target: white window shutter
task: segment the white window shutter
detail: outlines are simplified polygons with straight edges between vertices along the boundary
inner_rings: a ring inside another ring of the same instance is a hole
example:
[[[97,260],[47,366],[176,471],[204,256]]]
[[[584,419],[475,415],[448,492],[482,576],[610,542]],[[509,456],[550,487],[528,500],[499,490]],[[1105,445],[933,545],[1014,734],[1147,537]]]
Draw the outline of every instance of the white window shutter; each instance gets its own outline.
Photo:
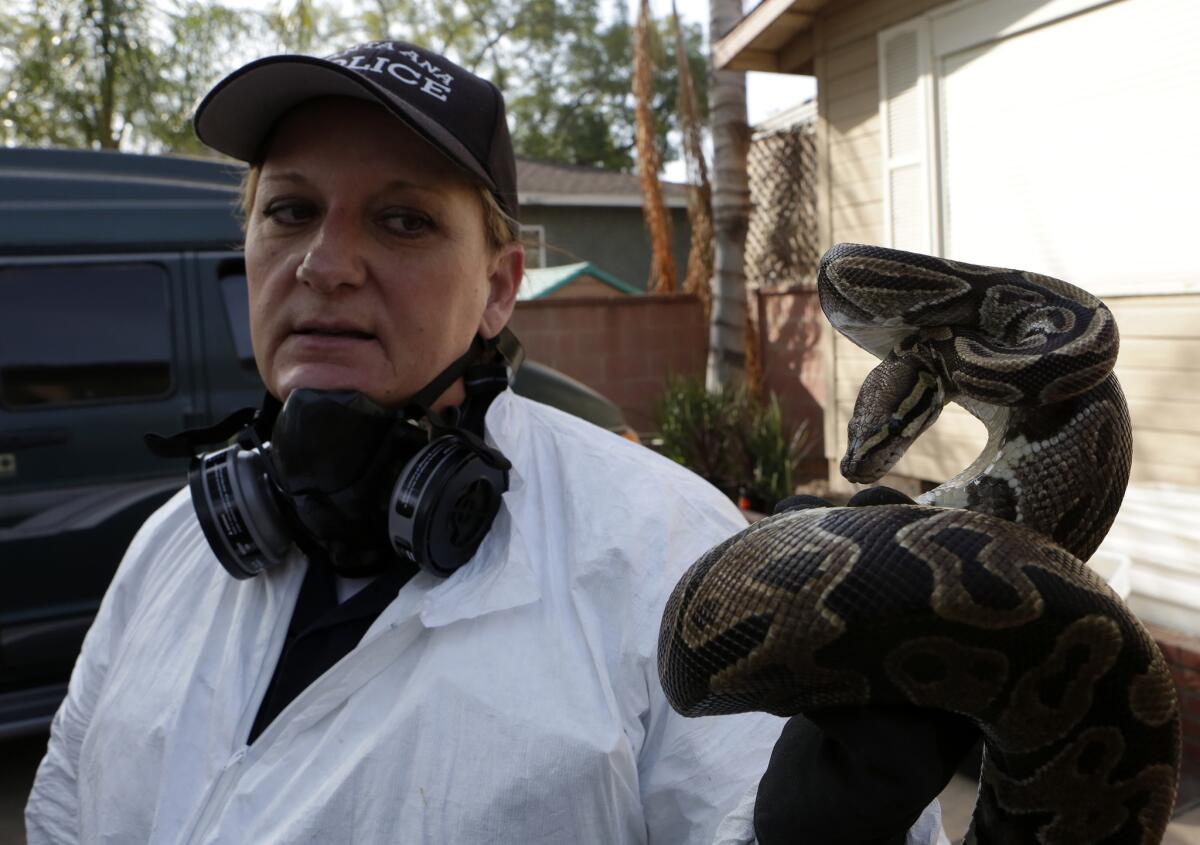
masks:
[[[917,19],[879,33],[878,40],[881,138],[884,192],[884,244],[895,248],[925,253],[936,252],[931,159],[931,78],[928,22],[924,19]]]

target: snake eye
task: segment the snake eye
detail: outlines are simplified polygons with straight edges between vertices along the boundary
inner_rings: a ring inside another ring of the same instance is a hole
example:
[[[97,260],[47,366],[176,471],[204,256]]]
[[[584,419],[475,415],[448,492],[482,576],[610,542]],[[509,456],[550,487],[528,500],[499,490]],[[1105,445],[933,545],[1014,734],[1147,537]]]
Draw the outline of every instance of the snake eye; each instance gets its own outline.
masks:
[[[895,435],[901,434],[905,426],[904,421],[894,417],[888,420],[888,430],[890,434]]]

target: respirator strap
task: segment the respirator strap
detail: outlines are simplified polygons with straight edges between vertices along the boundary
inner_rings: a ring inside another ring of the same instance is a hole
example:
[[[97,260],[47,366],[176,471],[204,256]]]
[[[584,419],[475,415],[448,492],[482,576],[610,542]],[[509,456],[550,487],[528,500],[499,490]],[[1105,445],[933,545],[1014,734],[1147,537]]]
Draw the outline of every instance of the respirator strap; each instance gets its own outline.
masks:
[[[267,392],[260,408],[245,407],[237,410],[211,426],[187,429],[169,436],[152,433],[145,434],[143,438],[145,446],[155,455],[162,458],[194,457],[204,450],[200,447],[226,443],[237,434],[239,444],[248,449],[269,439],[271,427],[282,405]],[[251,432],[258,436],[258,440],[249,445],[244,439]]]
[[[485,343],[489,350],[493,349],[503,358],[512,374],[517,373],[525,359],[525,352],[517,336],[506,326],[493,338]]]
[[[503,455],[486,444],[483,439],[485,414],[494,398],[509,387],[514,365],[519,366],[524,357],[523,349],[514,334],[505,327],[496,337],[485,340],[477,334],[467,352],[456,361],[428,387],[412,398],[406,407],[409,414],[426,416],[435,433],[453,434],[489,465],[504,470],[510,469],[511,465]],[[466,397],[463,406],[448,408],[438,413],[428,406],[458,377],[463,377]]]
[[[247,426],[255,418],[257,411],[253,408],[247,407],[238,410],[211,426],[184,430],[173,435],[165,436],[154,433],[146,433],[143,439],[146,446],[156,457],[167,458],[193,457],[200,451],[202,446],[225,442]]]
[[[504,384],[492,394],[493,397],[508,385],[508,371],[515,373],[524,359],[524,350],[515,335],[506,326],[495,337],[486,340],[476,334],[466,352],[453,362],[424,388],[410,398],[406,405],[428,408],[457,380],[465,375],[472,366],[497,364],[505,371]]]
[[[245,449],[255,448],[271,440],[275,423],[284,405],[269,392],[265,392],[260,408],[246,428],[238,434],[238,443]]]
[[[504,362],[497,361],[492,363],[477,363],[468,368],[464,377],[466,399],[460,410],[458,425],[465,431],[482,438],[485,429],[484,420],[487,411],[495,397],[509,387],[510,371]]]
[[[485,341],[477,335],[473,339],[467,351],[452,363],[424,388],[410,398],[406,405],[426,408],[430,406],[456,381],[464,374],[466,370],[486,349]]]

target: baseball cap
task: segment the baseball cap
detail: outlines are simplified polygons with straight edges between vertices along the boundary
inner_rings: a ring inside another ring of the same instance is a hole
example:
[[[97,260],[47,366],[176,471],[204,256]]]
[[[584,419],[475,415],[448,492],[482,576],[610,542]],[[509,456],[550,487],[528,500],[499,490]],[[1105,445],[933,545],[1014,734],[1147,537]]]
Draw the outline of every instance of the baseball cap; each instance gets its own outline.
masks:
[[[375,40],[321,58],[303,55],[277,55],[256,60],[231,73],[213,87],[197,106],[193,123],[198,138],[209,147],[244,162],[257,161],[273,127],[289,111],[304,102],[321,97],[344,96],[379,103],[493,192],[501,208],[513,218],[518,217],[516,169],[502,95],[495,85],[437,54],[409,42]]]

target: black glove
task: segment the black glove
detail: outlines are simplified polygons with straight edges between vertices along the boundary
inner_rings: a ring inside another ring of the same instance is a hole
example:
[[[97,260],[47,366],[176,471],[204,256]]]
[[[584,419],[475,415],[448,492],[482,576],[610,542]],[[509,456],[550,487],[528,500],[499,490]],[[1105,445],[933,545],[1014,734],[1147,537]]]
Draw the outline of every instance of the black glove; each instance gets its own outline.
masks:
[[[808,841],[828,845],[904,845],[906,834],[932,800],[946,787],[960,762],[979,739],[978,729],[966,718],[943,712],[910,708],[863,708],[831,709],[793,717],[785,725],[759,786],[754,814],[755,831],[760,845],[791,845]]]

